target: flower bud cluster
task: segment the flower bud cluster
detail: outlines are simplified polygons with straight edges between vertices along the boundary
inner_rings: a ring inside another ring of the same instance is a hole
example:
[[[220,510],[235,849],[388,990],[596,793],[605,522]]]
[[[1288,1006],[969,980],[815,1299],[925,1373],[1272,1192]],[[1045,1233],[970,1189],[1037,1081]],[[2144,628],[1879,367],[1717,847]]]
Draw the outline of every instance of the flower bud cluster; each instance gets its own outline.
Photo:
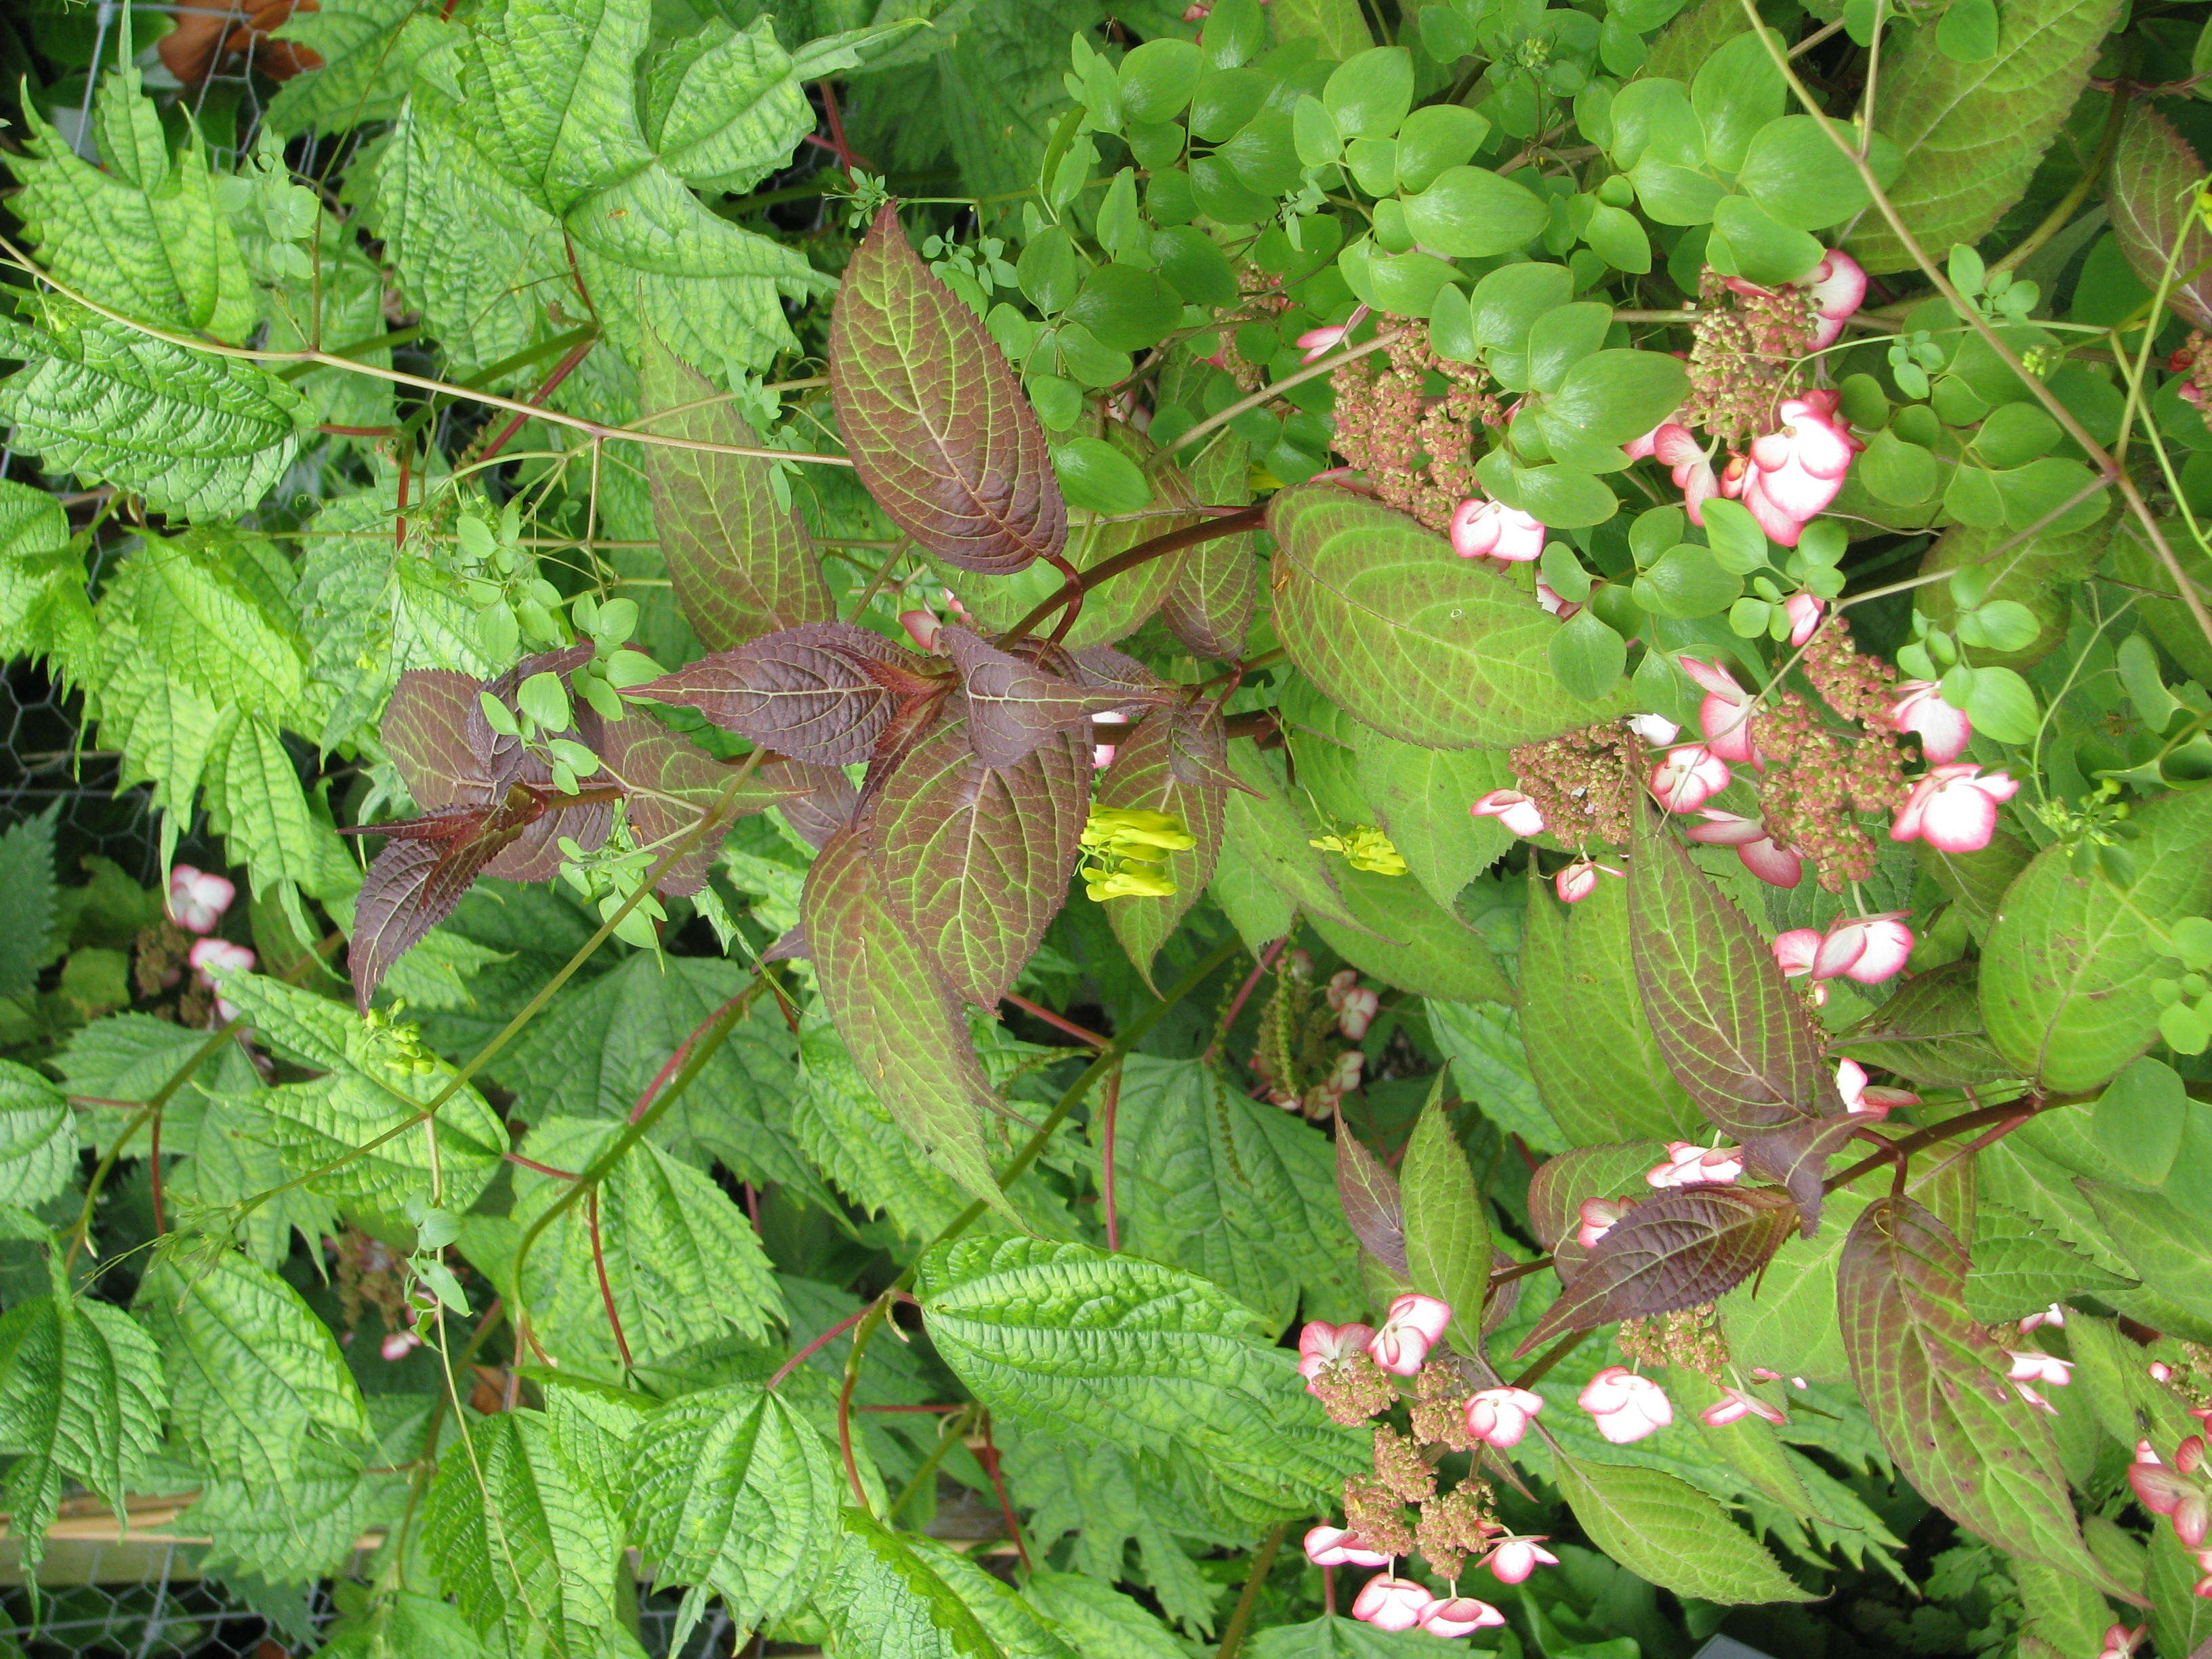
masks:
[[[1511,750],[1509,760],[1524,799],[1538,817],[1537,830],[1548,830],[1564,844],[1585,848],[1595,843],[1626,846],[1631,836],[1634,794],[1630,781],[1636,739],[1619,722],[1603,722]],[[1512,804],[1491,812],[1518,833],[1534,833],[1516,829]],[[1484,816],[1484,803],[1476,803],[1475,812]]]
[[[1320,1121],[1334,1113],[1345,1095],[1360,1088],[1366,1055],[1358,1048],[1334,1047],[1337,1038],[1356,1043],[1363,1040],[1380,1006],[1379,993],[1360,985],[1355,969],[1340,969],[1317,994],[1313,982],[1314,967],[1309,953],[1298,949],[1286,953],[1277,972],[1275,990],[1261,1010],[1258,1036],[1251,1061],[1271,1104]]]
[[[1503,424],[1504,410],[1482,368],[1443,359],[1427,348],[1425,327],[1404,328],[1382,351],[1345,365],[1331,377],[1335,396],[1334,447],[1386,502],[1439,533],[1447,532],[1462,503],[1480,494],[1474,471],[1476,430]]]

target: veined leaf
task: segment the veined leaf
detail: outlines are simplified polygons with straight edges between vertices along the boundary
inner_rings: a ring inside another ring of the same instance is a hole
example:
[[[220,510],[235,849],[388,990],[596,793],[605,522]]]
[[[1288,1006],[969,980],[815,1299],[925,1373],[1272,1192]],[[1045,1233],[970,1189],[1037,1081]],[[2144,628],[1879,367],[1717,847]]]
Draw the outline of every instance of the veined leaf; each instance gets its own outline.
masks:
[[[2146,1287],[2194,1321],[2198,1328],[2192,1334],[2178,1316],[2173,1324],[2199,1340],[2212,1335],[2212,1227],[2194,1207],[2175,1203],[2160,1194],[2131,1190],[2079,1176],[2075,1183],[2089,1198],[2112,1249],[2136,1269]]]
[[[1255,605],[1258,569],[1250,532],[1204,542],[1170,558],[1170,578],[1159,605],[1159,618],[1176,637],[1197,654],[1228,662],[1241,656]],[[1243,438],[1226,429],[1210,441],[1188,467],[1190,494],[1203,506],[1237,506],[1251,500],[1248,445]]]
[[[1116,755],[1098,783],[1097,804],[1101,809],[1154,811],[1175,817],[1194,841],[1191,848],[1168,851],[1161,866],[1176,885],[1176,892],[1162,896],[1127,896],[1103,902],[1109,924],[1148,987],[1158,951],[1212,880],[1224,836],[1227,790],[1212,769],[1225,767],[1225,748],[1219,717],[1203,701],[1151,710],[1125,733],[1101,727],[1100,735],[1116,738]],[[1193,751],[1209,763],[1205,772],[1178,763],[1183,751]]]
[[[1442,1098],[1443,1078],[1441,1074],[1406,1146],[1399,1183],[1405,1219],[1407,1272],[1414,1290],[1444,1301],[1452,1308],[1455,1326],[1475,1352],[1488,1297],[1492,1252],[1486,1203]]]
[[[650,39],[650,8],[643,0],[495,0],[472,17],[465,52],[463,112],[477,145],[518,185],[559,216],[605,181],[635,172],[653,159],[635,118],[635,64]]]
[[[884,1656],[889,1659],[1079,1659],[1050,1625],[1000,1581],[927,1537],[893,1532],[863,1510],[848,1508],[842,1516],[848,1544],[842,1554],[836,1587],[825,1600],[842,1650]]]
[[[1972,1087],[2010,1075],[2010,1069],[1990,1045],[1984,1028],[1974,964],[1962,961],[1912,976],[1873,1012],[1832,1041],[1836,1049],[1896,1073],[1915,1085],[1939,1088]]]
[[[1060,550],[1066,540],[1066,513],[1041,426],[981,319],[921,264],[908,243],[893,206],[882,209],[847,270],[833,317],[830,343],[831,388],[839,424],[861,481],[888,516],[927,550],[963,569],[1005,574]]]
[[[1555,1451],[1553,1460],[1555,1478],[1578,1521],[1593,1542],[1637,1575],[1680,1595],[1730,1605],[1816,1599],[1785,1575],[1765,1548],[1736,1525],[1719,1503],[1686,1481],[1656,1469],[1576,1461]]]
[[[1258,1336],[1253,1316],[1204,1280],[1177,1270],[1078,1244],[1012,1238],[955,1241],[923,1256],[918,1287],[929,1332],[947,1364],[987,1406],[1088,1443],[1107,1442],[1133,1449],[1153,1464],[1186,1459],[1219,1482],[1240,1514],[1302,1514],[1353,1466],[1352,1437],[1328,1431],[1292,1377],[1291,1358]]]
[[[1382,1164],[1350,1130],[1339,1108],[1337,1118],[1335,1176],[1339,1200],[1349,1226],[1365,1250],[1387,1271],[1401,1279],[1409,1276],[1404,1204],[1400,1183],[1389,1167]]]
[[[958,1002],[916,941],[901,927],[863,830],[849,826],[824,846],[805,881],[801,923],[820,981],[823,1001],[861,1076],[893,1121],[966,1191],[1003,1212],[1006,1206],[986,1157],[982,1120],[996,1102],[976,1060]]]
[[[2106,1297],[2131,1288],[2130,1281],[2106,1272],[2075,1249],[2039,1218],[1979,1197],[1975,1208],[1976,1232],[1963,1297],[1969,1315],[1979,1322],[1992,1323],[2016,1320],[2085,1291]]]
[[[592,1193],[568,1207],[532,1249],[520,1288],[552,1355],[570,1365],[601,1361],[617,1352],[605,1305],[611,1297],[632,1359],[665,1358],[724,1329],[759,1338],[785,1317],[783,1304],[755,1231],[736,1204],[705,1173],[677,1160],[647,1140],[628,1150]],[[539,1124],[524,1145],[532,1161],[568,1173],[580,1173],[604,1152],[623,1126],[607,1121],[552,1118]],[[515,1170],[514,1221],[526,1229],[560,1199],[571,1183],[525,1168]]]
[[[2000,9],[1999,44],[1993,57],[1963,64],[1946,53],[1932,29],[1915,32],[1885,60],[1875,114],[1875,130],[1897,146],[1903,164],[1887,191],[1901,218],[1925,250],[1938,258],[1954,244],[1975,245],[2023,194],[2039,163],[2084,85],[2092,62],[2114,18],[2117,0],[2011,0]],[[1869,214],[1850,246],[1868,271],[1882,274],[1911,269],[1912,259],[1883,220]]]
[[[1430,898],[1448,910],[1468,883],[1490,867],[1515,839],[1494,817],[1476,818],[1468,808],[1494,788],[1512,786],[1514,780],[1503,756],[1486,750],[1431,749],[1388,738],[1361,724],[1351,727],[1357,789]]]
[[[2212,794],[2187,790],[2148,803],[2135,817],[2142,836],[2130,846],[2136,873],[2123,902],[2101,872],[2085,878],[2074,875],[2068,848],[2046,848],[2008,889],[1984,947],[1980,1001],[1990,1038],[2004,1059],[2052,1091],[2087,1090],[2110,1079],[2155,1039],[2159,1006],[2152,994],[2153,982],[2171,974],[2155,946],[2166,923],[2203,914],[2212,902],[2212,861],[2205,854],[2212,836]]]
[[[1838,1312],[1853,1376],[1887,1452],[1920,1492],[1966,1528],[2016,1555],[2124,1594],[2083,1544],[2055,1444],[2044,1419],[2006,1384],[2002,1354],[1964,1308],[1967,1255],[1951,1231],[1929,1211],[1908,1199],[1885,1197],[1870,1203],[1850,1231],[1838,1267]]]
[[[751,1384],[735,1384],[678,1398],[653,1412],[636,1436],[630,1514],[633,1534],[662,1582],[690,1585],[674,1641],[678,1648],[708,1590],[723,1598],[732,1620],[750,1629],[775,1622],[811,1598],[831,1561],[843,1480],[829,1443],[778,1396]]]
[[[1693,1101],[1716,1125],[1733,1134],[1751,1135],[1842,1113],[1842,1103],[1817,1036],[1753,926],[1645,807],[1638,815],[1628,892],[1627,922],[1632,958],[1647,1019],[1661,1056]]]
[[[416,61],[447,37],[447,31],[410,0],[325,0],[313,12],[298,9],[272,36],[307,49],[320,64],[288,81],[270,102],[266,119],[275,131],[287,138],[316,127],[332,133],[369,122],[389,120],[399,112]]]
[[[1187,1651],[1172,1636],[1158,1617],[1137,1601],[1096,1578],[1077,1572],[1045,1570],[1035,1573],[1023,1588],[1022,1595],[1062,1630],[1067,1640],[1087,1659],[1186,1659]]]
[[[1640,1202],[1607,1230],[1564,1285],[1560,1295],[1516,1350],[1517,1356],[1561,1333],[1709,1304],[1764,1267],[1798,1222],[1796,1208],[1790,1195],[1777,1189],[1705,1185],[1660,1194]]]
[[[712,655],[629,691],[629,696],[695,708],[712,723],[795,758],[827,765],[841,765],[866,759],[891,720],[897,695],[871,667],[893,668],[921,690],[924,680],[916,659],[867,629],[834,621],[790,628]]]
[[[48,939],[53,927],[56,895],[54,831],[59,808],[58,801],[42,813],[23,818],[0,833],[0,997],[20,997],[33,991],[46,957]]]
[[[268,539],[231,531],[193,531],[178,537],[145,539],[122,563],[103,598],[102,616],[127,608],[140,637],[169,672],[219,702],[301,726],[309,691],[301,624],[285,589],[291,574],[283,556]]]
[[[692,34],[680,37],[654,58],[644,75],[641,112],[647,140],[669,167],[688,181],[713,191],[744,194],[787,161],[816,122],[798,66],[777,40],[772,21],[763,17],[741,31],[716,18]]]
[[[961,997],[987,1009],[997,1007],[1064,902],[1088,807],[1089,756],[1082,744],[1065,736],[1050,738],[1014,765],[988,765],[969,746],[972,718],[946,721],[911,748],[867,804],[866,832],[876,883],[908,945],[920,952],[933,974]]]
[[[329,1328],[286,1281],[231,1251],[220,1249],[199,1257],[158,1262],[148,1273],[137,1295],[138,1316],[158,1349],[167,1377],[173,1425],[193,1449],[194,1459],[213,1475],[242,1481],[281,1484],[307,1470],[316,1452],[356,1447],[370,1430],[362,1396]]]
[[[1227,768],[1245,788],[1230,791],[1224,798],[1224,850],[1234,849],[1278,899],[1288,899],[1310,917],[1324,916],[1350,930],[1363,926],[1345,900],[1326,860],[1308,844],[1314,833],[1273,766],[1256,750],[1241,743],[1229,746]]]
[[[1268,526],[1279,545],[1272,564],[1276,626],[1293,661],[1343,709],[1389,738],[1437,749],[1504,748],[1546,738],[1626,709],[1624,692],[1594,703],[1577,701],[1559,689],[1549,666],[1549,644],[1560,625],[1503,577],[1455,557],[1444,538],[1371,500],[1329,485],[1304,485],[1281,492],[1269,506]]]
[[[794,507],[777,502],[771,461],[653,445],[645,447],[644,465],[653,497],[654,522],[678,604],[708,652],[732,650],[763,634],[802,624],[833,623],[836,613],[811,540]],[[757,434],[708,381],[654,341],[648,341],[640,387],[646,425],[668,435],[742,447],[757,447]]]
[[[1630,896],[1626,884],[1601,878],[1593,892],[1571,907],[1559,903],[1542,880],[1530,881],[1519,969],[1520,1033],[1530,1070],[1548,1111],[1571,1141],[1583,1144],[1637,1137],[1664,1141],[1692,1135],[1698,1121],[1696,1104],[1672,1072],[1642,1005],[1632,945]]]
[[[1354,925],[1346,926],[1316,910],[1308,919],[1330,947],[1363,972],[1413,994],[1450,1000],[1510,1004],[1514,990],[1480,933],[1449,909],[1436,903],[1412,880],[1354,867],[1346,862],[1328,869],[1342,906]]]
[[[78,1168],[76,1137],[67,1101],[43,1076],[16,1062],[0,1060],[0,1203],[32,1210],[62,1192]]]
[[[404,823],[361,827],[361,833],[380,832],[389,839],[367,871],[356,902],[346,960],[358,1008],[366,1014],[375,992],[393,963],[453,909],[491,860],[546,813],[544,799],[520,786],[510,787],[502,801],[483,807],[457,807]]]
[[[40,456],[49,471],[70,471],[88,484],[107,483],[143,495],[152,510],[201,518],[236,515],[257,505],[295,457],[308,416],[300,394],[258,365],[170,344],[57,300],[43,307],[43,329],[11,323],[0,329],[0,344],[27,362],[0,385],[0,415],[13,422],[15,445]]]
[[[1580,1204],[1586,1199],[1624,1196],[1643,1200],[1650,1190],[1643,1176],[1665,1157],[1663,1146],[1655,1141],[1583,1146],[1545,1159],[1531,1175],[1526,1203],[1529,1222],[1540,1245],[1561,1255],[1560,1265],[1563,1275],[1583,1259],[1575,1241]]]
[[[960,674],[967,717],[966,737],[976,757],[992,767],[1010,767],[1024,758],[1051,735],[1088,732],[1091,715],[1164,701],[1167,694],[1157,691],[1132,691],[1121,686],[1085,685],[1047,671],[1046,665],[996,648],[967,629],[947,625],[942,631],[943,645]]]
[[[1274,1626],[1255,1632],[1248,1650],[1254,1659],[1399,1659],[1424,1650],[1413,1644],[1419,1632],[1385,1632],[1372,1625],[1331,1614],[1302,1624]],[[1358,28],[1364,38],[1365,21],[1354,5],[1342,27]],[[1339,11],[1336,0],[1324,0],[1312,10]]]
[[[96,1300],[49,1294],[21,1301],[0,1319],[0,1449],[18,1455],[4,1486],[11,1534],[21,1539],[25,1562],[34,1566],[45,1553],[45,1534],[70,1481],[81,1482],[104,1498],[118,1515],[161,1442],[161,1419],[167,1404],[160,1354],[149,1335],[122,1310]]]

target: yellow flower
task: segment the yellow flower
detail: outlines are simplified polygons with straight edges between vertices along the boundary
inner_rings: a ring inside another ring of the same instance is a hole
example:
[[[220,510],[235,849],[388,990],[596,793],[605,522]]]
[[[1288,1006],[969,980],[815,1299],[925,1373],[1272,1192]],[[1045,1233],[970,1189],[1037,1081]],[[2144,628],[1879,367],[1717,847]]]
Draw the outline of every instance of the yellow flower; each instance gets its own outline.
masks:
[[[1092,808],[1082,835],[1082,845],[1091,848],[1139,846],[1182,851],[1195,845],[1194,838],[1186,832],[1181,820],[1170,814],[1139,809],[1104,809]]]
[[[1406,874],[1410,867],[1389,838],[1378,829],[1372,826],[1358,826],[1343,835],[1328,835],[1310,840],[1309,845],[1316,849],[1340,854],[1353,868],[1394,878]]]
[[[1165,876],[1126,866],[1111,872],[1088,868],[1083,871],[1087,896],[1095,902],[1121,896],[1167,896],[1177,891],[1176,884]]]
[[[1084,860],[1081,868],[1087,896],[1096,902],[1120,896],[1166,896],[1177,891],[1175,881],[1161,868],[1169,853],[1194,848],[1195,840],[1173,815],[1139,809],[1092,808],[1080,838]]]

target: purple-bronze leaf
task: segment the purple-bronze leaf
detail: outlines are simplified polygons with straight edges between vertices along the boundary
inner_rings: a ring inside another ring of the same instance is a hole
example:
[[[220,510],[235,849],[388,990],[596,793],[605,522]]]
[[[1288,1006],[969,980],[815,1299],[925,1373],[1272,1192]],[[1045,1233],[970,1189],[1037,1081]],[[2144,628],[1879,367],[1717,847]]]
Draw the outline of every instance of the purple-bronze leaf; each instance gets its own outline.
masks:
[[[880,885],[891,912],[942,979],[960,996],[987,1009],[997,1006],[1065,901],[1087,811],[1090,768],[1087,745],[1064,736],[1049,738],[1014,766],[994,768],[973,752],[966,723],[946,720],[913,746],[868,798],[866,815]]]
[[[1348,1225],[1363,1247],[1387,1270],[1402,1282],[1408,1275],[1403,1201],[1396,1176],[1358,1141],[1339,1110],[1336,1118],[1336,1186]]]
[[[842,283],[829,334],[830,378],[836,420],[861,482],[888,516],[924,549],[958,568],[991,574],[1012,574],[1039,557],[1059,554],[1066,541],[1066,511],[1043,431],[1002,354],[978,317],[917,258],[900,227],[895,208],[885,205],[852,258]]]
[[[1731,1135],[1747,1136],[1844,1111],[1820,1036],[1757,930],[1645,805],[1637,813],[1629,889],[1631,954],[1648,1022],[1666,1064],[1710,1121]]]
[[[799,624],[834,621],[836,611],[810,537],[793,507],[778,501],[773,484],[774,463],[757,458],[647,444],[643,457],[660,545],[676,599],[702,644],[710,651],[731,650],[763,634]],[[759,438],[711,382],[648,337],[641,378],[641,400],[648,412],[640,422],[659,434],[728,446],[758,447]]]
[[[1000,650],[965,629],[947,626],[942,638],[962,678],[967,713],[967,736],[977,757],[990,766],[1011,766],[1024,759],[1050,736],[1086,730],[1092,714],[1141,702],[1162,701],[1160,692],[1091,689],[1048,672],[1018,656]]]
[[[757,764],[725,803],[724,798],[742,762],[718,760],[647,715],[632,715],[606,726],[599,750],[611,772],[629,791],[626,811],[638,844],[656,855],[696,825],[702,816],[720,807],[730,818],[757,813],[835,783],[850,787],[836,769],[776,757]],[[657,884],[662,893],[687,896],[700,892],[720,846],[720,836],[710,833],[681,855]]]
[[[872,665],[890,665],[909,655],[878,635],[854,625],[830,622],[791,628],[709,656],[629,691],[632,697],[694,708],[711,723],[795,758],[828,765],[841,765],[867,759],[890,720],[898,698],[872,671]]]
[[[1671,1312],[1710,1303],[1764,1267],[1798,1222],[1796,1206],[1788,1193],[1774,1188],[1704,1185],[1674,1189],[1640,1201],[1607,1230],[1565,1283],[1561,1293],[1516,1350],[1516,1358],[1559,1334],[1624,1320]]]
[[[1099,782],[1098,804],[1101,808],[1159,811],[1178,818],[1196,843],[1189,848],[1168,851],[1161,866],[1177,890],[1164,896],[1127,896],[1102,901],[1106,918],[1117,939],[1149,987],[1156,954],[1212,878],[1224,832],[1226,786],[1218,781],[1186,778],[1179,764],[1184,741],[1204,744],[1204,737],[1187,739],[1181,727],[1193,709],[1182,705],[1152,710],[1116,740],[1116,756]],[[1219,722],[1211,703],[1200,702],[1196,722],[1218,736]]]
[[[1830,1117],[1801,1120],[1777,1129],[1744,1135],[1741,1143],[1747,1170],[1786,1187],[1797,1203],[1804,1237],[1812,1237],[1818,1229],[1824,1198],[1824,1181],[1830,1162],[1867,1121],[1863,1117],[1844,1112]]]
[[[1201,543],[1172,556],[1173,573],[1158,611],[1160,621],[1186,646],[1200,656],[1230,662],[1241,655],[1255,605],[1257,574],[1252,534],[1249,531]],[[1249,447],[1243,439],[1224,430],[1212,441],[1189,468],[1190,484],[1198,501],[1209,505],[1242,505],[1250,501]]]
[[[848,777],[836,769],[818,769],[823,774],[819,782],[809,789],[789,794],[777,807],[792,830],[817,851],[852,818],[859,805],[859,792]]]
[[[2206,230],[2196,206],[2197,189],[2205,170],[2187,141],[2147,102],[2134,102],[2127,112],[2112,163],[2110,203],[2115,239],[2139,280],[2154,293],[2166,284],[2166,304],[2193,327],[2212,329],[2212,233]]]
[[[1562,1282],[1581,1264],[1586,1254],[1577,1243],[1582,1202],[1592,1198],[1644,1200],[1651,1194],[1644,1173],[1667,1158],[1663,1146],[1656,1141],[1636,1141],[1578,1147],[1546,1159],[1531,1175],[1527,1198],[1528,1220],[1539,1243],[1554,1255]]]
[[[545,816],[545,804],[534,792],[517,786],[496,806],[446,808],[424,819],[361,828],[349,833],[385,834],[392,837],[368,870],[356,906],[347,961],[358,1007],[366,1012],[374,992],[394,962],[453,909],[493,858]]]
[[[1966,1529],[2016,1557],[2084,1580],[2124,1601],[2142,1604],[2087,1547],[2070,1499],[2064,1466],[2045,1419],[2006,1378],[2008,1359],[1963,1303],[1969,1255],[1954,1234],[1929,1211],[1908,1199],[1887,1195],[1870,1203],[1850,1230],[1840,1253],[1838,1273],[1838,1316],[1851,1374],[1885,1450],[1919,1492]]]
[[[998,1104],[980,1066],[961,1006],[889,905],[866,842],[865,825],[855,823],[834,836],[809,872],[802,896],[800,923],[828,1012],[859,1071],[894,1124],[967,1192],[1012,1218],[1012,1213],[992,1173],[983,1134],[985,1118]]]

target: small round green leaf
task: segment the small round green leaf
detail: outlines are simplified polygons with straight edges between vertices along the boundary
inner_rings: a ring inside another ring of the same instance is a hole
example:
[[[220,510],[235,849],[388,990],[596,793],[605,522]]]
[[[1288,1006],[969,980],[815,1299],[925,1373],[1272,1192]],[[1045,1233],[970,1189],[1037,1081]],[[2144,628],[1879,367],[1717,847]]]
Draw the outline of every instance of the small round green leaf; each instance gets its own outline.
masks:
[[[1139,466],[1106,441],[1084,435],[1054,447],[1052,453],[1054,469],[1067,501],[1072,506],[1106,514],[1125,514],[1140,511],[1151,502],[1152,491]]]
[[[1550,222],[1549,205],[1516,179],[1469,165],[1446,168],[1426,189],[1404,201],[1407,225],[1424,247],[1452,258],[1487,257],[1516,250],[1541,234]]]
[[[1162,38],[1135,47],[1121,61],[1119,77],[1123,111],[1130,122],[1165,123],[1179,116],[1190,101],[1205,63],[1200,49],[1189,41]]]

